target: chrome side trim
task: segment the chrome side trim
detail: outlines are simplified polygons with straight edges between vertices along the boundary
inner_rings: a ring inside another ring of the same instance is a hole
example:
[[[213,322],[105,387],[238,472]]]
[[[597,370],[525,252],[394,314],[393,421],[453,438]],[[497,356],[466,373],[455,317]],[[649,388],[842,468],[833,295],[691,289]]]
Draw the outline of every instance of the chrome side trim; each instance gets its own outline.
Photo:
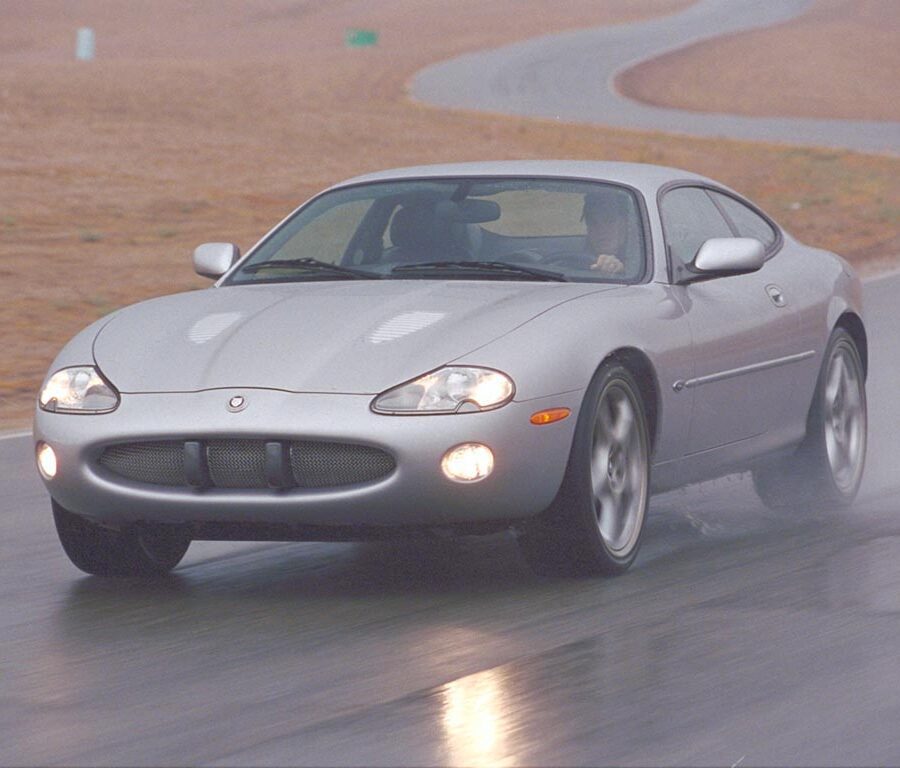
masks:
[[[679,380],[673,383],[673,390],[677,392],[710,383],[742,375],[797,362],[808,359],[816,354],[814,350],[809,350],[804,352],[732,369],[686,380]]]

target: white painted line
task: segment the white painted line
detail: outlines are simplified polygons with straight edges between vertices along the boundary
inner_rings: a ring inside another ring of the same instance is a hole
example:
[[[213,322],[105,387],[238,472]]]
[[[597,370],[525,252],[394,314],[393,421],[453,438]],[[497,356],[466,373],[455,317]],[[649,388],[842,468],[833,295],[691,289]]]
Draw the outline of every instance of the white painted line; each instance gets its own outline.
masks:
[[[875,283],[886,280],[900,278],[900,269],[893,269],[893,270],[883,273],[871,276],[862,281],[865,284]]]
[[[0,434],[0,441],[14,439],[19,439],[25,437],[31,437],[32,435],[31,429],[27,431],[13,432],[10,433]]]

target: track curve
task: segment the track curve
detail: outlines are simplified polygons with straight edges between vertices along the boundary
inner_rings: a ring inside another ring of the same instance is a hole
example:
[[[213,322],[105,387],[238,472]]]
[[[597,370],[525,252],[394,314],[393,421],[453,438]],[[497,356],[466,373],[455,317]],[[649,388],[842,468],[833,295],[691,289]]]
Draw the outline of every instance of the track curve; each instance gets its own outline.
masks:
[[[739,116],[697,112],[653,106],[629,99],[614,89],[616,75],[647,60],[714,37],[783,23],[805,12],[811,0],[782,0],[766,3],[725,0],[701,0],[680,13],[636,23],[554,34],[495,49],[472,53],[433,65],[417,73],[410,87],[412,98],[440,107],[463,108],[670,133],[850,149],[857,151],[895,154],[900,152],[900,122]]]

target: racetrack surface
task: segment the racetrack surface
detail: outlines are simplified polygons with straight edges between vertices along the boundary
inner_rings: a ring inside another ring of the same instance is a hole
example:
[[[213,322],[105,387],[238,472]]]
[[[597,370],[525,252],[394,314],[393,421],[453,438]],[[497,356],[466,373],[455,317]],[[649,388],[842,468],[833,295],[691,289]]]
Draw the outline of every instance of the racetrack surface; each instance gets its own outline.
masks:
[[[0,439],[0,521],[0,764],[209,765],[735,764],[852,765],[900,763],[900,537],[896,376],[900,361],[896,335],[900,274],[866,284],[871,367],[868,385],[871,429],[868,471],[860,500],[850,511],[776,514],[763,509],[744,478],[726,479],[653,498],[643,550],[633,570],[619,579],[574,581],[538,578],[525,568],[510,537],[373,544],[193,544],[184,565],[162,582],[84,577],[68,563],[55,537],[46,493],[36,476],[29,437]]]
[[[613,84],[617,75],[640,63],[705,40],[747,30],[771,26],[793,19],[808,9],[811,0],[780,0],[776,2],[736,2],[732,0],[701,0],[679,13],[642,22],[549,35],[495,49],[468,54],[430,66],[416,75],[410,88],[414,98],[440,107],[463,108],[670,133],[850,149],[865,152],[900,153],[900,123],[842,119],[818,119],[794,117],[760,117],[696,112],[655,106],[630,99],[617,92]]]

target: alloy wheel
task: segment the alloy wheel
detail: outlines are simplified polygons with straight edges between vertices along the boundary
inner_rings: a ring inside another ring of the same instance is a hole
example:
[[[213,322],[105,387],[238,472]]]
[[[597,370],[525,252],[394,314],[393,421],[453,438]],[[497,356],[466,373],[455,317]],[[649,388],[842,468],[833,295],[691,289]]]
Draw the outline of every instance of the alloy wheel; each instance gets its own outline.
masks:
[[[848,492],[855,487],[862,469],[866,434],[865,403],[862,391],[862,375],[852,350],[840,343],[835,348],[828,365],[824,390],[824,432],[827,455],[835,485],[843,492]]]
[[[602,393],[597,408],[593,430],[591,461],[591,479],[594,509],[600,534],[606,546],[617,557],[626,557],[638,541],[646,506],[648,449],[638,422],[635,403],[630,391],[617,382],[611,382]]]

